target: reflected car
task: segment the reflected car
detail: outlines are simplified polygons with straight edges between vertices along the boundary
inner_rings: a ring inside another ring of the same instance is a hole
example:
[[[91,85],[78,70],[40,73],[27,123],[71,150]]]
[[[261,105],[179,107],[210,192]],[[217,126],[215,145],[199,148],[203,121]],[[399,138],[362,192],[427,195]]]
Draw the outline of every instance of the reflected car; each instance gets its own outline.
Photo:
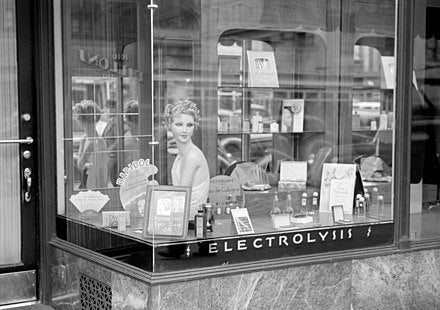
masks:
[[[363,126],[370,126],[371,122],[371,121],[375,120],[378,124],[378,120],[380,115],[380,102],[376,102],[370,101],[372,102],[362,102],[356,101],[354,102],[353,103],[353,112],[358,114],[360,117],[360,125]]]

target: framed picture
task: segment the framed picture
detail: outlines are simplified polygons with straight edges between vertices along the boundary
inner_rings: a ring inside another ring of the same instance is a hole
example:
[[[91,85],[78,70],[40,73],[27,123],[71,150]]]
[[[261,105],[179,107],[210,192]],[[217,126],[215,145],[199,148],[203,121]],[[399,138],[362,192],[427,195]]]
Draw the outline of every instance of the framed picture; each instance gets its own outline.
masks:
[[[336,223],[351,223],[353,222],[345,218],[344,213],[344,209],[343,205],[334,205],[330,208],[332,208],[333,221]]]
[[[183,187],[156,185],[152,186],[147,186],[146,199],[146,206],[143,227],[143,237],[168,238],[186,238],[188,230],[188,220],[190,208],[191,188],[189,187]]]

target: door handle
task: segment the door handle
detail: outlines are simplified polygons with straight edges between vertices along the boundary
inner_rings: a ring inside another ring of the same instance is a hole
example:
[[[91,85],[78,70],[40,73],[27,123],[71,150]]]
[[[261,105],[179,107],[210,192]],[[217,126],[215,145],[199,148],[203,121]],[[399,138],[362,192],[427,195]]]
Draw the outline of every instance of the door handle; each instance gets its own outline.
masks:
[[[20,144],[32,144],[34,140],[33,139],[32,137],[28,137],[25,139],[10,139],[0,140],[0,144],[15,144],[13,143]]]
[[[24,171],[24,177],[26,189],[25,188],[24,198],[26,202],[29,202],[31,199],[31,194],[30,194],[32,183],[31,173],[32,173],[30,168],[25,168]]]

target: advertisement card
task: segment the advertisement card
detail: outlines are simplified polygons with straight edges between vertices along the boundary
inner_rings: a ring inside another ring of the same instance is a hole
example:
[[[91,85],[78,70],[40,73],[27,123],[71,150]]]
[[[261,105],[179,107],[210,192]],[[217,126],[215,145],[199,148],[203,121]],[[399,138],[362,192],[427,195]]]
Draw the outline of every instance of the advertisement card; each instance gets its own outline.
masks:
[[[287,99],[283,101],[281,116],[281,132],[303,132],[304,128],[304,99]]]
[[[307,162],[305,161],[282,161],[280,164],[280,180],[302,181],[305,182],[307,177]]]
[[[248,212],[247,208],[240,208],[238,209],[232,209],[231,212],[232,217],[238,234],[241,235],[245,234],[254,233],[254,231]]]
[[[248,83],[249,87],[279,87],[276,64],[275,61],[274,53],[269,51],[247,51],[248,60],[249,68],[249,79]]]
[[[321,180],[321,187],[320,212],[331,212],[330,196],[332,195],[333,204],[344,204],[344,209],[347,213],[352,214],[352,205],[354,196],[354,192],[356,176],[356,164],[346,164],[328,163],[324,163]],[[348,200],[345,204],[338,202]],[[344,191],[341,190],[341,186],[345,187]],[[348,203],[349,198],[351,202]],[[332,187],[332,182],[333,184],[333,190]],[[350,207],[351,211],[348,210]]]
[[[346,180],[332,179],[331,182],[330,189],[329,204],[330,206],[341,205],[343,206],[343,210],[345,214],[352,214],[353,208],[353,194],[350,190],[351,184],[350,180]]]
[[[383,76],[383,78],[381,82],[381,88],[384,89],[394,89],[395,87],[396,74],[395,69],[395,57],[393,56],[383,56],[381,57],[383,72],[382,78]]]

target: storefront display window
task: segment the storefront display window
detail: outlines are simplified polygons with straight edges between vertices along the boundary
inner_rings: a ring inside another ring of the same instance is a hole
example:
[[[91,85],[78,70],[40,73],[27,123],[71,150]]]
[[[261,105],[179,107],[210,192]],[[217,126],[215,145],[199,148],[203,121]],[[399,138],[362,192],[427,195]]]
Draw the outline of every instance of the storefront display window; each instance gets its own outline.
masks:
[[[197,1],[160,1],[147,7],[143,1],[96,1],[63,1],[62,18],[63,99],[57,104],[65,111],[59,120],[64,130],[57,135],[64,148],[60,167],[64,172],[63,207],[59,207],[57,229],[58,237],[153,272],[164,272],[371,247],[393,244],[393,160],[395,68],[395,2],[335,1]]]
[[[411,179],[410,238],[415,242],[419,241],[437,239],[440,231],[438,227],[438,211],[440,211],[440,151],[439,140],[440,134],[438,122],[440,117],[439,112],[440,73],[437,68],[440,62],[438,53],[439,33],[435,16],[440,12],[440,6],[434,2],[426,3],[416,3],[415,8],[414,41],[413,72],[411,109],[412,113],[411,128]]]

